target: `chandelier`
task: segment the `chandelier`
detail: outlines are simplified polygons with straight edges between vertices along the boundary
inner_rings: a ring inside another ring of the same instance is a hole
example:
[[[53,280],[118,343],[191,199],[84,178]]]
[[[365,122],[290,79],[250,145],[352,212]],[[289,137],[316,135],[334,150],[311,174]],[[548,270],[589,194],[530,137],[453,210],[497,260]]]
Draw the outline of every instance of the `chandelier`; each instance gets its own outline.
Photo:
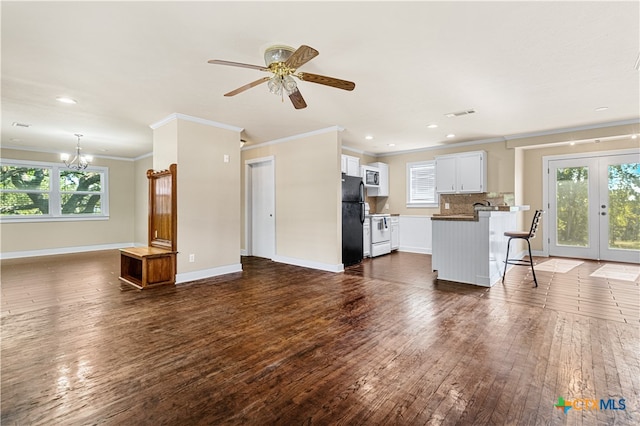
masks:
[[[80,143],[80,138],[84,135],[80,134],[74,134],[78,138],[77,142],[75,155],[71,161],[69,161],[69,154],[61,154],[61,159],[68,168],[75,170],[82,170],[86,169],[89,164],[93,159],[92,156],[79,154],[81,150]]]

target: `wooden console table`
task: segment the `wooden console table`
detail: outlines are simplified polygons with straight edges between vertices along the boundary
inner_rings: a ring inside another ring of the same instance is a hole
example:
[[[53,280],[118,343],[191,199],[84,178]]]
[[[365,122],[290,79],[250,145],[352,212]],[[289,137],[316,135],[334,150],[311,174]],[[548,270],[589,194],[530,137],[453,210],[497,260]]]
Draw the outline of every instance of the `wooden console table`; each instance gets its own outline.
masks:
[[[135,247],[121,249],[121,273],[120,280],[139,289],[143,289],[149,286],[171,284],[175,284],[176,268],[176,252],[154,247]]]

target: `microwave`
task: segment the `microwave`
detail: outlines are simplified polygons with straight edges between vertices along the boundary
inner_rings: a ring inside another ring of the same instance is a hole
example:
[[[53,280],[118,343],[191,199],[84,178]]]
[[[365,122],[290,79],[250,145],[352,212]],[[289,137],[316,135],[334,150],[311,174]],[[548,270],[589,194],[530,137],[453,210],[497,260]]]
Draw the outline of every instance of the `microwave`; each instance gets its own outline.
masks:
[[[372,166],[368,166],[364,165],[366,166],[361,166],[361,176],[365,187],[372,188],[379,188],[380,180],[380,173],[378,168]]]

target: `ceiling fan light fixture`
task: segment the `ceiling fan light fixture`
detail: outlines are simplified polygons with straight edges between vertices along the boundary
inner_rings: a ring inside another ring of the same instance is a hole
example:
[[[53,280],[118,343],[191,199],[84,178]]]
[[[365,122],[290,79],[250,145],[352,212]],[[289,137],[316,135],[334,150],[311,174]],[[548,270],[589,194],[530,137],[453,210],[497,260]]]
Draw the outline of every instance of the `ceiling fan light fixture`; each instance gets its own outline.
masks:
[[[288,95],[290,95],[297,90],[297,85],[295,81],[291,75],[287,75],[282,78],[282,80],[283,86]]]
[[[281,62],[285,62],[293,54],[295,50],[291,47],[282,45],[278,45],[269,47],[265,50],[264,57],[266,66],[269,67],[272,63]]]
[[[271,93],[280,96],[282,95],[282,92],[283,86],[281,77],[280,77],[276,75],[269,79],[267,85]]]

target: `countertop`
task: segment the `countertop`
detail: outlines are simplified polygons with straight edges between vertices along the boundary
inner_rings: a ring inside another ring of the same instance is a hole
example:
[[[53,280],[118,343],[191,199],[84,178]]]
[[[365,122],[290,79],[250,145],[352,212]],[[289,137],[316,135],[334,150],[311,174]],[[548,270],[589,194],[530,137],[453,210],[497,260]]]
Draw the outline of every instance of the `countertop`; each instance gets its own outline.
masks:
[[[454,215],[442,214],[435,214],[432,216],[432,220],[457,221],[478,221],[479,217],[478,216],[479,212],[512,212],[525,211],[530,209],[530,206],[526,205],[519,206],[474,206],[474,214],[458,214]]]

